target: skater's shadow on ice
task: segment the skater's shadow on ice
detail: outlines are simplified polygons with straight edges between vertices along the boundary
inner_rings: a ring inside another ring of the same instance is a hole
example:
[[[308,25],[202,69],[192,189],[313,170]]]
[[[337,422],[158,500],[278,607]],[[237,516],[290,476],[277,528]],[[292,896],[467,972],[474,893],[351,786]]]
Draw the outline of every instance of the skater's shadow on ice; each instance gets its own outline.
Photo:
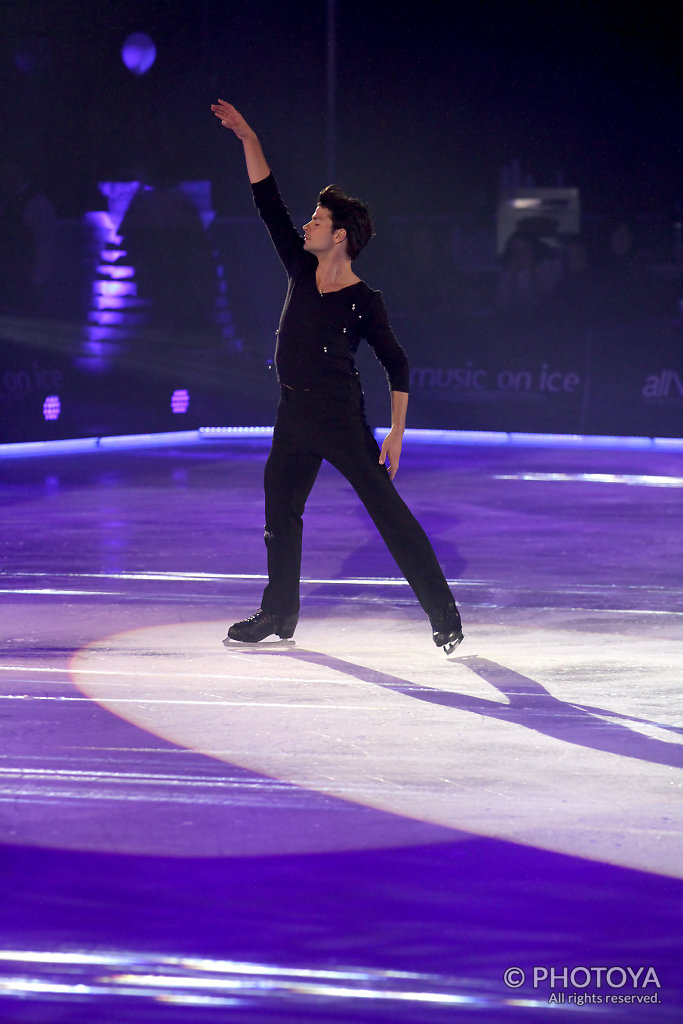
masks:
[[[322,653],[293,648],[272,654],[323,666],[372,684],[398,692],[414,699],[513,723],[560,740],[593,749],[672,767],[683,767],[683,746],[645,735],[637,730],[638,726],[656,728],[683,736],[683,728],[667,725],[605,709],[563,701],[555,697],[539,683],[495,662],[476,656],[460,657],[453,665],[464,665],[507,698],[508,703],[426,687],[398,677]]]

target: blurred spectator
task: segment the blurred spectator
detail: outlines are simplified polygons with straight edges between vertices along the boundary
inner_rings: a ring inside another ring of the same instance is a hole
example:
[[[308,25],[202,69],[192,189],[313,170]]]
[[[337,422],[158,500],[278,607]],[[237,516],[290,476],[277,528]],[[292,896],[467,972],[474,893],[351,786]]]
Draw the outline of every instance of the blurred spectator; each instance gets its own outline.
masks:
[[[17,157],[4,155],[0,163],[0,312],[18,314],[44,312],[55,263],[56,239],[56,213],[51,201],[33,185],[25,168]]]
[[[501,257],[501,271],[498,278],[495,295],[495,304],[499,310],[514,313],[531,313],[538,309],[548,295],[556,286],[560,272],[559,261],[552,256],[552,250],[546,245],[532,232],[518,229],[509,237]]]
[[[558,318],[566,325],[586,326],[597,321],[601,315],[602,307],[600,283],[591,250],[583,236],[573,235],[565,238],[561,258],[562,275],[553,293],[549,296],[548,311],[551,316]]]
[[[659,311],[658,295],[659,291],[638,250],[635,232],[630,222],[623,219],[613,223],[608,233],[606,251],[600,274],[601,300],[605,316],[625,320],[653,314]]]
[[[139,295],[150,302],[153,320],[157,323],[184,329],[206,328],[213,314],[217,291],[216,267],[209,238],[195,205],[176,183],[160,181],[154,185],[140,184],[130,203],[119,229],[129,258],[134,266]]]

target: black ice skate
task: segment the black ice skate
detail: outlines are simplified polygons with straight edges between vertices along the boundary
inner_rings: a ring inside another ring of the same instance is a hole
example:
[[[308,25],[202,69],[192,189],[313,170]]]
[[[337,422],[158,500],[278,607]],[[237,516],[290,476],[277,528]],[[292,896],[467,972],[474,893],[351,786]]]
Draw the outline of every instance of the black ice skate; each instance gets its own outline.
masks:
[[[255,614],[244,620],[237,622],[230,626],[227,637],[222,644],[227,645],[230,640],[246,643],[257,643],[274,634],[283,639],[289,639],[293,636],[298,620],[298,616],[276,617],[260,609]]]
[[[463,635],[461,621],[457,607],[453,604],[448,606],[445,610],[430,617],[433,633],[433,639],[436,646],[443,648],[446,655],[450,655],[463,640]]]

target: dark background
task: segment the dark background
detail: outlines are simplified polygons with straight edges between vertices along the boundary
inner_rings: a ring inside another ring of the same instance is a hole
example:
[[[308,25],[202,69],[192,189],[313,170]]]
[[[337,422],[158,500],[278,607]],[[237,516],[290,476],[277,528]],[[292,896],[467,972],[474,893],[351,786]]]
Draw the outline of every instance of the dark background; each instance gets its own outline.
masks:
[[[282,298],[284,278],[254,215],[239,144],[213,118],[208,107],[218,96],[232,101],[256,127],[296,220],[310,216],[317,190],[331,178],[370,203],[378,234],[357,271],[384,294],[396,332],[417,367],[476,366],[481,353],[488,353],[491,381],[500,371],[538,382],[544,369],[581,376],[581,390],[573,396],[447,393],[434,387],[413,396],[411,424],[426,426],[661,434],[680,434],[683,415],[680,315],[681,275],[674,266],[674,225],[683,215],[681,22],[679,4],[664,0],[647,3],[480,2],[303,2],[191,0],[0,0],[0,144],[20,154],[70,230],[70,247],[61,260],[60,338],[86,314],[89,265],[73,226],[104,205],[98,180],[211,181],[215,219],[213,239],[224,265],[238,351],[225,372],[210,373],[225,399],[192,406],[201,423],[272,422],[273,390],[261,382]],[[532,332],[489,319],[483,329],[474,295],[492,279],[450,266],[455,226],[465,236],[494,230],[501,175],[515,161],[523,184],[578,187],[584,225],[597,239],[620,217],[635,225],[645,263],[671,269],[662,285],[655,324],[600,324],[601,337],[545,326]],[[165,418],[141,413],[136,424],[124,422],[125,393],[130,394],[130,360],[118,382],[72,379],[70,405],[87,392],[91,411],[105,392],[122,414],[81,423],[76,413],[52,430],[86,432],[168,427]],[[143,78],[132,75],[120,60],[123,40],[134,31],[148,32],[157,45],[157,61]],[[203,355],[170,335],[136,379],[170,361],[195,371]],[[328,115],[328,16],[333,9],[335,30],[334,118]],[[15,408],[12,440],[26,435]],[[165,397],[169,381],[162,375],[152,383]],[[642,403],[644,381],[657,396]],[[420,227],[429,228],[428,252],[424,251]],[[12,368],[22,364],[15,345]]]
[[[336,1],[336,171],[341,183],[367,197],[378,210],[449,214],[494,204],[501,167],[516,158],[539,185],[554,185],[560,171],[566,183],[580,187],[587,208],[672,213],[681,201],[681,6],[669,0],[624,3],[454,2],[439,0],[376,2]],[[2,0],[1,64],[5,143],[23,141],[34,156],[60,212],[68,216],[89,207],[95,181],[125,177],[143,160],[153,161],[161,172],[180,179],[209,178],[218,185],[223,211],[246,212],[250,199],[234,177],[237,167],[207,109],[217,95],[231,100],[257,125],[295,209],[307,207],[326,174],[327,5],[323,2],[280,3],[275,0],[164,0]],[[157,41],[157,61],[144,78],[134,78],[119,59],[122,42],[133,31],[145,31]]]

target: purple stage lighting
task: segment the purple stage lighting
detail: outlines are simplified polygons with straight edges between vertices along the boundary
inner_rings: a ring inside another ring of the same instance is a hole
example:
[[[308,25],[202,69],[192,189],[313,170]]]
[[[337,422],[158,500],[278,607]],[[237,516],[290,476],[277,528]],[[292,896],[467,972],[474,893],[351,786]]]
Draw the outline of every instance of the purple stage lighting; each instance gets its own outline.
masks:
[[[182,414],[188,411],[190,404],[190,395],[187,389],[176,389],[171,396],[171,409],[174,414]]]
[[[138,76],[144,75],[152,66],[156,58],[156,47],[153,41],[146,33],[136,32],[128,36],[124,42],[121,53],[123,61],[129,71]]]
[[[48,395],[45,399],[43,405],[43,416],[46,421],[55,421],[59,418],[61,411],[61,404],[59,396],[55,395]]]

